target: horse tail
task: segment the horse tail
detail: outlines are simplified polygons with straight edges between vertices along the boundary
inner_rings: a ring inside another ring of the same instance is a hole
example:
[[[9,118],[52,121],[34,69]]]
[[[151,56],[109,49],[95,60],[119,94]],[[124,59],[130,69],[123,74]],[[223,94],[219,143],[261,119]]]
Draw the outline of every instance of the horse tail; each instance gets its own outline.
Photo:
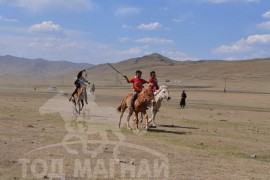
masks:
[[[122,105],[122,103],[117,109],[118,112],[122,112],[121,111],[122,107],[121,109]]]
[[[122,100],[120,105],[118,106],[117,111],[120,112],[121,112],[121,109],[122,111],[125,107],[124,108],[125,104],[126,98],[125,96]]]
[[[120,112],[121,112],[122,108],[122,105],[125,98],[123,98],[120,105],[118,106],[117,111]]]

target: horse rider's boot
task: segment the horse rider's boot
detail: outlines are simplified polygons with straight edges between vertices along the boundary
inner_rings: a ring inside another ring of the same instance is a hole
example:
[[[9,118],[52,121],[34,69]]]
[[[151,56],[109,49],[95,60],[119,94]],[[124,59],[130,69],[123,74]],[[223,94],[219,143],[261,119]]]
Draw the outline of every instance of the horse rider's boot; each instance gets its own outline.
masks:
[[[131,107],[134,111],[135,109],[135,102],[131,102]]]
[[[136,96],[136,95],[133,94],[131,101],[130,107],[134,110],[135,110],[135,102],[136,98],[135,100]]]

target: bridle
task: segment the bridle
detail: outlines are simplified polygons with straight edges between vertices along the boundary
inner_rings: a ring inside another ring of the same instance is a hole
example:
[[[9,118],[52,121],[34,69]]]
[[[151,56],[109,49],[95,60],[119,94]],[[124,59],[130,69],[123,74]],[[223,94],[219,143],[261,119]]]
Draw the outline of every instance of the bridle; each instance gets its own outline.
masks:
[[[158,95],[163,89],[167,89],[166,85],[164,88],[164,86],[160,86],[162,87],[156,92],[154,92],[154,96]]]

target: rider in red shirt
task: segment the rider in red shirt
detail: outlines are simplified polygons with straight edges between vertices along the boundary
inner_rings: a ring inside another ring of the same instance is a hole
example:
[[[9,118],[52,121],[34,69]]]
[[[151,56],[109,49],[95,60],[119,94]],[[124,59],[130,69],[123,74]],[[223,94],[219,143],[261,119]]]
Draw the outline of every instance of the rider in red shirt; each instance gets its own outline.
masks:
[[[127,81],[127,83],[133,83],[133,96],[131,102],[131,106],[134,110],[135,108],[135,101],[138,95],[142,90],[143,88],[143,84],[148,83],[146,80],[142,79],[141,78],[142,72],[139,70],[136,71],[136,76],[134,78],[128,79],[127,76],[124,76]]]
[[[155,71],[151,71],[150,74],[149,83],[152,83],[153,84],[152,88],[154,92],[155,91],[159,89],[158,82],[157,78],[156,80],[156,75]]]

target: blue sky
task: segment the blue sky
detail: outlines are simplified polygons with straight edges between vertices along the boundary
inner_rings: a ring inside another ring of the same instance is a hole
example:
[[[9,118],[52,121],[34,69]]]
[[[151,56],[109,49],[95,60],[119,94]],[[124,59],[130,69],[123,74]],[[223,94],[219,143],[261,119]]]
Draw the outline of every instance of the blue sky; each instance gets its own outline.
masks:
[[[0,0],[0,55],[11,55],[29,58],[42,58],[50,60],[66,60],[74,62],[85,62],[95,64],[110,62],[115,62],[130,58],[142,56],[153,53],[159,53],[175,60],[190,60],[213,59],[228,60],[270,57],[270,2],[266,0],[116,0]]]

